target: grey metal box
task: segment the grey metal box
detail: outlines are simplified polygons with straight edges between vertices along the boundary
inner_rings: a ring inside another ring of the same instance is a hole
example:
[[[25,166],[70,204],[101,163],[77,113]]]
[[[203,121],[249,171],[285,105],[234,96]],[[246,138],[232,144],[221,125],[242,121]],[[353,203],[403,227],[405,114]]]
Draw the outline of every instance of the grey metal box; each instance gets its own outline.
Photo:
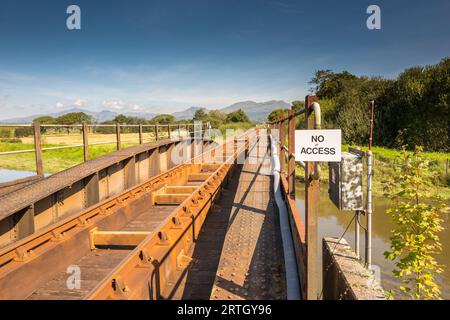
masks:
[[[346,152],[342,152],[341,162],[329,162],[329,196],[332,202],[342,211],[352,211],[363,210],[363,162],[361,156]]]

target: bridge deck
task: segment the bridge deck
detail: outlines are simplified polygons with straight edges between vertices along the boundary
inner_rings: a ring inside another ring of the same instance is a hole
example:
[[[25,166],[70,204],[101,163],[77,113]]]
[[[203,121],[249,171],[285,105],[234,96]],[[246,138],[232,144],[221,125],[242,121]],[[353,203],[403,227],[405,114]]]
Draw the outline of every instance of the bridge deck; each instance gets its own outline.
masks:
[[[192,255],[194,262],[171,299],[211,299],[216,300],[231,299],[236,300],[251,299],[285,299],[286,295],[282,244],[277,209],[273,198],[270,154],[267,147],[267,140],[263,138],[259,145],[259,153],[254,150],[243,166],[238,170],[221,199],[213,210],[207,217],[198,241],[193,249]]]
[[[214,197],[214,205],[209,210],[195,242],[186,247],[187,252],[176,253],[176,268],[163,275],[164,286],[159,289],[149,282],[149,287],[157,294],[151,298],[170,299],[284,299],[286,295],[283,252],[278,215],[272,189],[271,162],[267,136],[263,136],[243,165],[234,166],[223,178],[229,181],[221,183],[222,189],[219,197]],[[19,293],[9,296],[33,299],[82,299],[90,296],[93,289],[110,277],[110,273],[118,274],[118,265],[131,261],[138,241],[121,242],[110,237],[117,234],[124,240],[143,231],[154,235],[168,221],[175,222],[174,218],[168,220],[188,194],[182,194],[194,186],[199,186],[218,169],[217,165],[204,164],[195,171],[189,171],[179,178],[167,178],[150,192],[128,198],[127,203],[116,207],[107,215],[85,225],[81,222],[58,238],[56,232],[49,242],[43,242],[34,256],[28,260],[7,262],[14,279],[21,280]],[[70,267],[80,270],[81,288],[70,288]],[[141,286],[146,276],[137,282],[132,282],[125,272],[121,274],[133,289]],[[96,230],[106,233],[109,240],[97,241]],[[4,288],[10,288],[13,282],[9,284],[7,275],[3,282]],[[158,258],[161,265],[167,267],[165,256]],[[30,285],[30,280],[40,276],[37,282]],[[108,298],[122,298],[111,293]],[[177,249],[169,244],[170,252]],[[184,170],[194,170],[193,166]],[[165,241],[161,246],[169,245]]]

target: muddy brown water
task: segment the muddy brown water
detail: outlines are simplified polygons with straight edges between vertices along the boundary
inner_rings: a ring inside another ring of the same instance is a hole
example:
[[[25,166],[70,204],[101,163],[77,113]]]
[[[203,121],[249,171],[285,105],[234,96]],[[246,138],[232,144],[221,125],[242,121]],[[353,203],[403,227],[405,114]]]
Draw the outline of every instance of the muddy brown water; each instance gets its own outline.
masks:
[[[391,274],[395,266],[393,262],[385,259],[383,253],[389,249],[390,239],[389,241],[390,233],[393,228],[393,224],[390,215],[385,211],[393,205],[390,200],[383,197],[373,196],[374,208],[372,223],[372,264],[380,268],[381,274],[381,284],[385,290],[392,290],[393,294],[396,299],[405,299],[409,298],[398,289],[402,284],[401,280],[397,279]],[[321,251],[322,245],[322,239],[325,237],[340,237],[354,216],[353,212],[345,212],[339,211],[329,199],[327,191],[327,186],[321,186],[319,210],[319,233],[318,235],[319,243],[318,247]],[[445,229],[440,235],[443,248],[442,253],[436,257],[437,261],[443,266],[444,272],[437,277],[437,282],[441,287],[443,299],[450,299],[450,216],[447,214],[443,216]],[[298,184],[296,188],[296,202],[301,214],[304,220],[304,185]],[[355,226],[352,221],[344,237],[354,249]],[[360,246],[363,259],[365,246],[364,235],[364,230],[360,229],[361,238]],[[321,271],[322,269],[322,254],[320,251],[317,263]],[[360,223],[365,227],[365,217],[363,216]]]

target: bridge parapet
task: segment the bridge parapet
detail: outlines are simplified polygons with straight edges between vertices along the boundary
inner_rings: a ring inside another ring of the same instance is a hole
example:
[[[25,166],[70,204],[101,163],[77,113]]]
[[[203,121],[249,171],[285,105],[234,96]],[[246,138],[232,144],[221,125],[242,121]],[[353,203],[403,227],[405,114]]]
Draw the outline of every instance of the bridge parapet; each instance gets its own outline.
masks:
[[[179,137],[151,142],[120,150],[86,162],[53,175],[44,179],[38,179],[18,190],[0,195],[0,248],[19,240],[60,220],[111,197],[177,165],[170,156],[174,147],[181,144],[191,144],[183,150],[182,158],[186,160],[194,155],[193,149],[199,145],[210,144],[211,140],[198,139],[193,137]]]

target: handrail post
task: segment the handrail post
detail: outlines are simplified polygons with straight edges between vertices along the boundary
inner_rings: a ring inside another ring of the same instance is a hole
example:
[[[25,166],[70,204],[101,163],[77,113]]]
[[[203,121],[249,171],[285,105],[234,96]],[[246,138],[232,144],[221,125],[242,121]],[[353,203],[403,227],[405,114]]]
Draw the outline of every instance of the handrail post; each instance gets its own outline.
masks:
[[[238,142],[237,140],[237,136],[235,136],[233,142],[234,140],[233,146],[233,150],[234,164],[237,164],[238,161],[237,156],[237,146]]]
[[[142,144],[143,142],[143,129],[142,124],[139,124],[139,144]]]
[[[284,121],[280,121],[278,124],[279,139],[280,145],[279,151],[280,165],[280,173],[284,175],[286,174],[286,161],[285,152],[283,146],[285,146],[286,136],[286,126]]]
[[[169,140],[171,137],[170,124],[167,125],[168,136]]]
[[[295,165],[296,167],[295,158],[295,137],[296,117],[293,116],[294,111],[292,109],[287,113],[289,114],[288,127],[289,132],[288,133],[288,192],[291,198],[295,200]]]
[[[119,150],[120,150],[121,146],[121,139],[120,124],[118,123],[116,123],[116,149]]]
[[[83,142],[84,160],[84,162],[88,161],[89,155],[88,138],[88,128],[86,123],[84,121],[82,124]]]
[[[158,141],[158,124],[155,124],[155,141]]]
[[[319,294],[318,281],[317,281],[320,275],[317,263],[318,247],[318,212],[319,190],[319,181],[315,177],[315,167],[314,162],[305,162],[305,211],[306,233],[306,286],[307,290],[306,295],[308,300],[316,300]],[[306,96],[305,101],[306,115],[306,129],[314,129],[314,117],[312,116],[313,110],[311,104],[319,100],[314,96]]]
[[[34,127],[34,140],[35,152],[36,168],[36,172],[37,176],[43,177],[45,175],[44,174],[41,145],[41,137],[40,124],[35,122]]]

